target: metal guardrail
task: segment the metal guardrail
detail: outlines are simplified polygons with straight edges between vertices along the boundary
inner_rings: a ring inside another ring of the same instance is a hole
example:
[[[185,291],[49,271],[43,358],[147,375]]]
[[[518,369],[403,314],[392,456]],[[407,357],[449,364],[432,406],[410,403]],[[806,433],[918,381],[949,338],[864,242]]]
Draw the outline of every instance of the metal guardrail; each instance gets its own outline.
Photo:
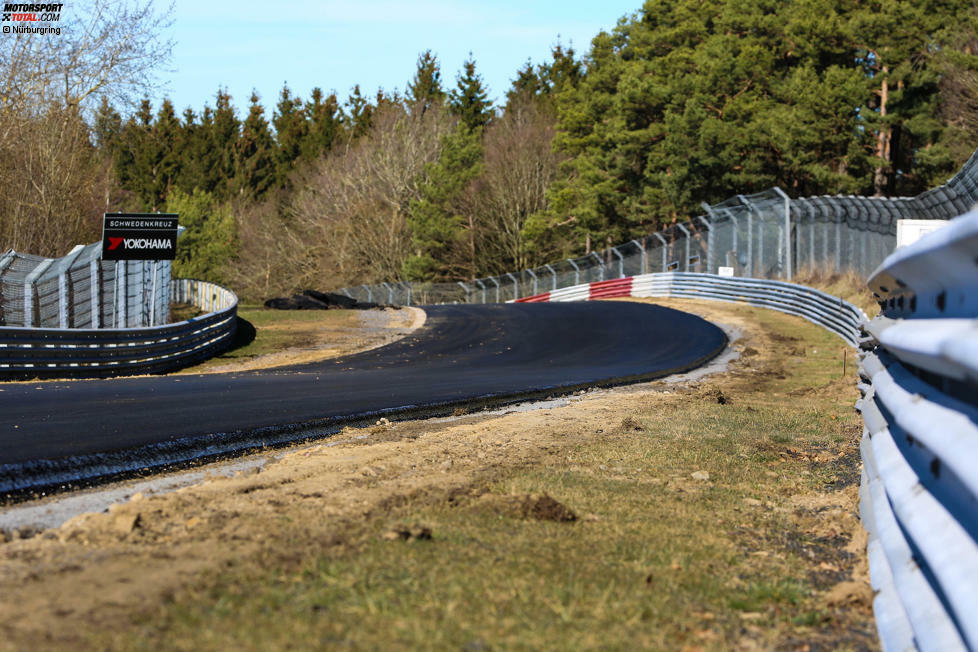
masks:
[[[862,448],[864,467],[861,489],[861,514],[870,536],[869,557],[877,625],[884,649],[920,648],[926,650],[978,649],[978,227],[978,211],[952,220],[949,225],[894,253],[870,276],[869,284],[881,303],[882,315],[865,326],[860,369],[862,398],[857,405],[865,420]]]
[[[173,301],[194,305],[208,312],[200,316],[165,326],[121,329],[80,329],[0,327],[0,378],[97,377],[155,373],[176,369],[210,357],[230,346],[236,329],[238,300],[233,292],[209,282],[181,279],[172,281]]]
[[[775,310],[804,318],[835,333],[852,346],[857,346],[860,336],[860,325],[867,316],[857,307],[838,298],[806,286],[770,280],[728,277],[709,274],[683,273],[657,273],[578,285],[520,299],[516,302],[572,301],[629,296],[640,297],[680,297],[749,304]]]
[[[889,256],[868,281],[884,312],[870,323],[859,308],[812,288],[781,282],[697,274],[653,274],[582,284],[524,298],[520,302],[587,300],[620,296],[679,297],[746,303],[800,316],[833,331],[851,345],[862,347],[860,370],[862,399],[856,404],[866,423],[861,448],[864,465],[861,488],[860,513],[870,537],[868,549],[876,623],[885,650],[978,650],[978,342],[978,211],[951,221],[950,225]]]

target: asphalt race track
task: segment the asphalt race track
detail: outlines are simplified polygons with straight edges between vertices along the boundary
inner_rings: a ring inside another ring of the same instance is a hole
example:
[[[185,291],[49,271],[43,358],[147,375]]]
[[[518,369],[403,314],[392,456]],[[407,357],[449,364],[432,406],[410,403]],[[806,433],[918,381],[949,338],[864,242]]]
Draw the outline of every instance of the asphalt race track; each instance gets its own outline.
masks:
[[[631,302],[558,303],[433,306],[425,308],[428,318],[424,327],[400,341],[372,351],[328,361],[262,371],[188,376],[158,376],[104,380],[0,383],[0,491],[13,491],[108,476],[307,437],[342,423],[394,413],[419,413],[421,409],[475,401],[502,402],[516,397],[652,378],[697,367],[723,350],[727,342],[723,331],[699,317],[654,305]]]

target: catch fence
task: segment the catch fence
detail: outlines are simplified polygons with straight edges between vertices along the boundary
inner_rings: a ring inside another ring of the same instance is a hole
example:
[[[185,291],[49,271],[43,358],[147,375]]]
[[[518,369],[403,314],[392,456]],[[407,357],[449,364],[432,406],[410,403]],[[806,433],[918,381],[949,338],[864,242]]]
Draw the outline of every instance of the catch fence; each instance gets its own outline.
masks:
[[[945,184],[914,197],[892,198],[852,196],[823,196],[792,199],[778,188],[750,195],[739,195],[715,205],[703,205],[705,213],[641,238],[600,251],[530,269],[458,283],[386,283],[343,288],[340,292],[358,300],[401,305],[421,305],[439,303],[483,303],[504,302],[585,283],[659,272],[696,272],[718,274],[721,267],[731,268],[735,277],[789,280],[805,269],[852,271],[866,278],[895,249],[897,219],[950,219],[971,209],[978,200],[978,152]]]
[[[168,322],[171,285],[171,263],[167,261],[101,261],[102,243],[98,242],[86,246],[78,245],[65,257],[53,259],[10,251],[0,255],[0,326],[55,328],[131,328],[156,326]]]

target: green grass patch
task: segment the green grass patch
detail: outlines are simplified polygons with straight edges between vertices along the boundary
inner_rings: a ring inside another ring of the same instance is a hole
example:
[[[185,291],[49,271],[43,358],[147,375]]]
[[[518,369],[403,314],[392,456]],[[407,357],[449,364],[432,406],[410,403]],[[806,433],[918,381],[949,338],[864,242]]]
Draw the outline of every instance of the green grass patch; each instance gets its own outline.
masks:
[[[244,571],[227,570],[121,634],[99,636],[96,645],[132,649],[299,649],[340,647],[354,649],[677,649],[687,646],[726,650],[749,638],[767,648],[785,641],[821,640],[826,648],[861,648],[875,644],[871,618],[827,610],[816,599],[823,586],[815,565],[851,563],[843,550],[846,537],[821,538],[806,530],[789,498],[844,488],[858,473],[858,420],[851,407],[856,396],[852,366],[842,378],[841,341],[808,324],[779,314],[758,310],[750,312],[790,353],[782,360],[753,374],[714,379],[651,402],[622,397],[622,410],[608,419],[601,436],[567,448],[559,462],[514,468],[497,476],[487,490],[497,495],[549,494],[575,512],[577,520],[569,523],[517,518],[489,508],[479,499],[410,503],[388,515],[365,521],[356,545],[305,552],[300,562]],[[395,522],[426,525],[433,532],[430,540],[387,540],[380,535]],[[727,402],[717,402],[718,387]]]

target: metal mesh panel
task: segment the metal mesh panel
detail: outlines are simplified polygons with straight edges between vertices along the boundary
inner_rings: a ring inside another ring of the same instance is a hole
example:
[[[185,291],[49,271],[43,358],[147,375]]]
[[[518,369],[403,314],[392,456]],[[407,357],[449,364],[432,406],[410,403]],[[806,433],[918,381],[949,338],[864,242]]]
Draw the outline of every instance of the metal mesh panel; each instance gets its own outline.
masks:
[[[978,150],[949,182],[915,197],[891,198],[847,196],[825,196],[789,199],[778,189],[733,197],[705,209],[708,214],[666,227],[662,231],[598,252],[528,270],[456,284],[399,284],[395,293],[380,285],[342,290],[361,301],[412,303],[488,302],[505,301],[585,283],[652,272],[681,271],[717,273],[719,267],[733,267],[737,276],[788,280],[800,270],[852,271],[868,277],[894,249],[897,219],[950,219],[973,208],[978,200]],[[435,291],[435,285],[444,285],[449,289]]]

